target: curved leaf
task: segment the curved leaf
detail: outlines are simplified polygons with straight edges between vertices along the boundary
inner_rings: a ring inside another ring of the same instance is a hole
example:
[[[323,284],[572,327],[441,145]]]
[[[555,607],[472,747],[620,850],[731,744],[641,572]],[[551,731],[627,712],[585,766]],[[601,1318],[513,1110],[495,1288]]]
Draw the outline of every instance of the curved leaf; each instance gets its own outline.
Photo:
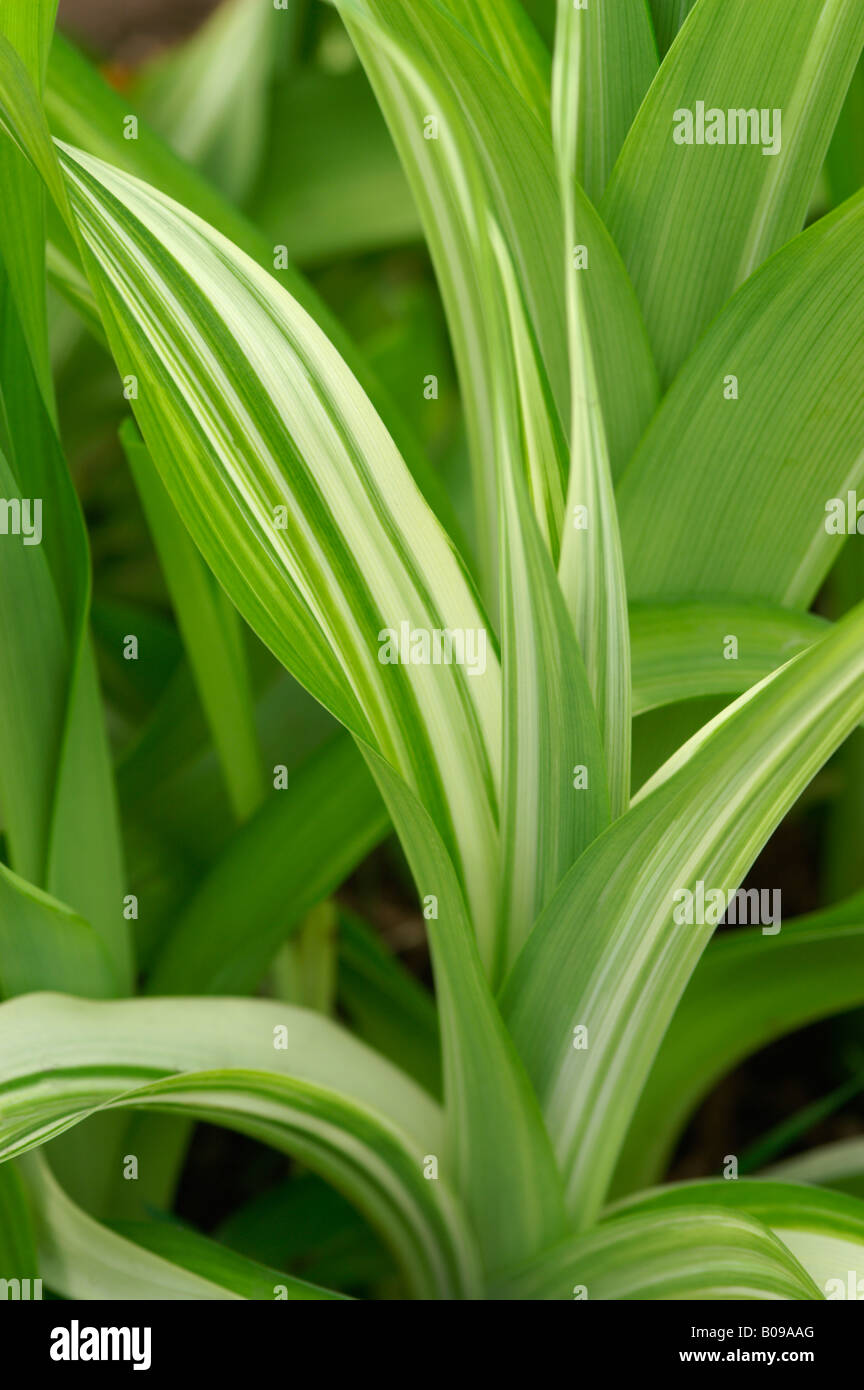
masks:
[[[679,890],[691,890],[697,881],[728,891],[736,886],[764,843],[808,782],[864,714],[864,608],[858,608],[820,641],[740,699],[678,752],[642,792],[631,810],[600,837],[574,866],[532,933],[504,988],[503,1011],[540,1097],[566,1179],[569,1209],[583,1223],[591,1220],[600,1205],[643,1082],[682,991],[713,931],[712,924],[675,925],[673,914]]]
[[[710,695],[734,695],[748,689],[825,634],[826,622],[817,616],[774,607],[728,603],[631,603],[630,608],[630,633],[633,679],[633,716],[678,701]],[[734,660],[726,656],[728,639],[734,637],[737,643]]]
[[[426,1154],[440,1152],[441,1112],[427,1095],[394,1068],[320,1015],[265,1001],[219,1000],[140,1000],[100,1005],[56,995],[32,995],[0,1006],[0,1096],[0,1158],[13,1157],[60,1134],[97,1110],[134,1107],[177,1112],[227,1125],[292,1154],[335,1185],[359,1207],[392,1250],[416,1294],[431,1297],[469,1296],[477,1273],[468,1231],[445,1182],[428,1183],[422,1174]]]
[[[660,1214],[642,1212],[604,1224],[588,1234],[567,1241],[509,1276],[497,1289],[497,1297],[521,1300],[659,1300],[735,1300],[818,1299],[818,1290],[781,1242],[759,1221],[715,1207],[706,1196],[701,1205],[679,1210],[670,1201]]]
[[[711,942],[689,982],[655,1060],[637,1108],[619,1161],[615,1192],[633,1191],[657,1180],[688,1117],[713,1084],[743,1058],[798,1027],[864,1003],[864,925],[829,926],[818,916],[782,925],[779,936],[766,936],[745,929],[723,934]]]
[[[677,1184],[618,1205],[606,1214],[611,1227],[619,1220],[631,1220],[636,1213],[651,1213],[659,1220],[676,1214],[686,1207],[701,1208],[706,1202],[768,1226],[807,1271],[822,1296],[831,1299],[859,1298],[858,1281],[864,1279],[864,1202],[841,1194],[793,1184],[742,1179],[705,1181]]]

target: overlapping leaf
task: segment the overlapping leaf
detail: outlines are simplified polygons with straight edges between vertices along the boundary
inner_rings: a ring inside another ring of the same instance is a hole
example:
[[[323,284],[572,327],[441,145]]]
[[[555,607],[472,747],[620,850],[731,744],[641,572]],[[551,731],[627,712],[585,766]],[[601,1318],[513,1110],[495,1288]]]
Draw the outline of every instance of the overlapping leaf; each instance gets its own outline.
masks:
[[[763,261],[802,228],[813,188],[864,41],[864,11],[856,0],[806,0],[791,6],[784,0],[700,0],[636,118],[603,201],[603,213],[636,286],[664,387],[668,386],[700,334],[731,294]],[[697,105],[724,112],[724,135],[729,111],[754,111],[759,123],[759,141],[741,133],[734,143],[697,143]],[[676,113],[689,111],[694,121],[692,145],[675,142]]]
[[[664,401],[619,488],[618,499],[629,589],[632,599],[709,599],[724,596],[807,608],[844,541],[848,492],[860,485],[864,470],[859,440],[864,422],[864,399],[855,384],[864,366],[860,326],[864,305],[864,195],[859,195],[787,246],[743,287],[707,332]],[[827,503],[839,498],[844,534],[829,533]]]
[[[465,1221],[444,1180],[432,1184],[423,1178],[424,1156],[440,1148],[441,1116],[434,1102],[394,1068],[320,1015],[262,1001],[223,1000],[133,1001],[97,1005],[56,995],[30,995],[0,1008],[2,1043],[0,1157],[13,1157],[63,1132],[99,1107],[147,1107],[194,1115],[226,1124],[289,1152],[322,1174],[361,1208],[394,1252],[415,1292],[432,1298],[469,1295],[478,1273]]]
[[[597,1212],[642,1083],[679,997],[713,930],[711,925],[676,926],[673,921],[674,893],[701,882],[731,891],[802,789],[863,715],[864,611],[857,609],[823,639],[742,698],[680,751],[641,793],[637,805],[593,844],[567,877],[532,934],[504,989],[504,1013],[540,1096],[566,1177],[569,1209],[583,1225]]]
[[[671,1202],[659,1213],[648,1211],[599,1226],[594,1232],[567,1241],[511,1275],[499,1288],[498,1297],[522,1300],[633,1300],[818,1299],[819,1291],[789,1250],[760,1221],[712,1205],[710,1193],[705,1192],[701,1204],[678,1208]]]

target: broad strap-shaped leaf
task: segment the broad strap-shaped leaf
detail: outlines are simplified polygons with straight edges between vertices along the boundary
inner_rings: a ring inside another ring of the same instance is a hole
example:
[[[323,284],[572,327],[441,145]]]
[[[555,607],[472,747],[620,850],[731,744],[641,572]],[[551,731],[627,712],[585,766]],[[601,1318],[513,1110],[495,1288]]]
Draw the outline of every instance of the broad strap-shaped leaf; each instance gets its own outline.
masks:
[[[32,1204],[41,1275],[46,1286],[59,1295],[70,1300],[193,1300],[222,1301],[242,1297],[231,1289],[145,1248],[99,1222],[69,1198],[54,1176],[41,1154],[25,1154],[19,1164],[28,1198]],[[13,1166],[8,1162],[0,1165],[0,1184]]]
[[[108,998],[122,991],[108,950],[88,922],[78,914],[0,864],[0,997],[6,998],[46,989],[96,998]]]
[[[864,398],[854,385],[864,367],[861,321],[864,310],[864,197],[862,193],[784,248],[739,291],[701,340],[662,405],[617,491],[629,590],[633,599],[705,599],[729,597],[807,608],[845,540],[849,491],[859,486],[864,475],[860,439],[864,423]]]
[[[363,759],[348,736],[340,735],[290,774],[287,787],[272,793],[257,814],[234,836],[209,873],[203,877],[173,925],[151,968],[146,988],[150,994],[241,994],[255,989],[280,945],[308,911],[335,890],[384,836],[390,825],[380,797]]]
[[[220,757],[235,814],[241,822],[256,808],[263,796],[263,780],[242,626],[235,610],[210,573],[183,526],[134,425],[129,420],[121,430],[121,440],[151,532],[201,699]]]
[[[661,69],[635,121],[604,198],[603,213],[628,268],[642,306],[663,385],[668,386],[704,328],[731,295],[768,256],[801,230],[813,189],[864,40],[864,11],[857,0],[759,0],[701,0]]]
[[[517,1300],[630,1300],[819,1299],[819,1291],[800,1264],[761,1221],[714,1205],[707,1193],[699,1205],[677,1207],[670,1201],[658,1215],[649,1210],[606,1223],[587,1234],[569,1239],[509,1275],[495,1290],[498,1298]]]
[[[0,468],[7,507],[20,509],[20,532],[8,537],[0,550],[0,610],[4,655],[0,677],[0,771],[11,868],[66,903],[89,921],[110,952],[118,979],[125,988],[131,976],[129,928],[122,915],[124,877],[111,764],[88,627],[90,580],[88,546],[82,515],[53,423],[53,398],[46,401],[45,375],[32,334],[29,341],[4,272],[0,271]],[[20,59],[0,34],[0,65],[25,94],[14,142],[23,148],[31,135],[44,155],[42,112]],[[27,180],[21,184],[21,197],[37,197],[40,231],[31,230],[43,280],[41,191]],[[63,197],[52,155],[42,169],[57,197]]]
[[[379,768],[376,775],[407,856],[424,909],[434,970],[441,1035],[447,1134],[446,1163],[453,1185],[469,1209],[487,1271],[535,1253],[560,1235],[564,1222],[561,1182],[537,1100],[487,982],[469,926],[465,902],[454,869],[433,822],[418,801],[389,769]],[[488,1180],[493,1166],[497,1175],[494,1184]]]
[[[652,1213],[659,1221],[688,1208],[698,1209],[706,1202],[768,1226],[806,1270],[822,1297],[833,1299],[860,1298],[859,1281],[864,1279],[864,1202],[843,1194],[785,1182],[717,1179],[672,1185],[617,1205],[606,1214],[610,1228],[622,1220],[632,1220],[637,1213]]]
[[[643,0],[605,0],[579,8],[570,0],[558,0],[558,20],[555,57],[557,86],[566,89],[565,120],[575,147],[575,177],[595,204],[601,199],[614,165],[642,101],[657,73],[657,55],[650,17]]]
[[[619,1161],[615,1192],[629,1192],[660,1180],[665,1164],[688,1117],[713,1084],[744,1058],[778,1038],[813,1021],[860,1005],[864,1000],[864,908],[861,903],[856,925],[835,925],[820,915],[782,924],[778,935],[764,935],[755,926],[721,934],[710,944],[690,980],[651,1069]]]
[[[320,329],[284,290],[218,233],[153,190],[99,162],[66,150],[63,155],[76,219],[118,366],[140,380],[135,413],[159,473],[195,542],[240,612],[282,662],[341,720],[383,754],[420,794],[453,845],[481,937],[488,938],[489,884],[496,853],[495,827],[500,737],[500,675],[484,619],[457,558],[362,389]],[[455,661],[419,665],[409,643],[419,630],[429,661],[433,633],[456,633],[478,658],[471,668]]]
[[[454,511],[436,472],[431,467],[411,428],[338,321],[309,283],[284,256],[283,248],[287,230],[273,243],[194,169],[188,165],[140,118],[137,140],[124,139],[124,116],[130,113],[129,95],[117,93],[65,37],[57,34],[51,50],[44,107],[54,135],[154,185],[216,228],[270,272],[278,262],[277,277],[319,324],[348,363],[387,424],[424,495],[452,534]],[[99,319],[92,292],[82,270],[76,264],[77,254],[71,237],[66,237],[64,245],[49,245],[49,263],[61,292],[86,314]]]
[[[344,1295],[325,1289],[276,1269],[266,1267],[193,1230],[169,1220],[151,1221],[122,1221],[113,1224],[113,1229],[140,1248],[147,1250],[241,1298],[265,1301],[330,1301],[343,1299]]]
[[[468,31],[485,52],[504,72],[527,105],[543,123],[548,122],[550,70],[549,52],[529,18],[520,0],[443,0],[444,5],[454,19]]]
[[[560,419],[568,421],[570,388],[566,354],[566,322],[561,287],[560,208],[550,136],[500,72],[439,7],[426,0],[385,4],[378,0],[340,0],[339,6],[384,111],[418,203],[446,307],[471,434],[479,523],[486,530],[484,572],[494,574],[496,498],[492,390],[478,346],[478,323],[485,309],[475,287],[479,269],[452,246],[446,213],[458,191],[436,157],[444,121],[464,161],[480,161],[493,211],[510,251]],[[589,324],[595,343],[598,389],[607,415],[613,468],[621,468],[639,440],[656,401],[656,378],[634,292],[605,226],[578,187],[580,242],[586,244],[592,270],[586,290]],[[418,106],[416,94],[407,92],[405,71],[413,65],[441,94],[431,113]],[[404,56],[398,70],[380,40],[382,31]],[[439,120],[438,140],[424,138],[427,113]],[[448,87],[457,106],[444,101]]]
[[[464,1216],[444,1181],[428,1182],[423,1175],[424,1156],[440,1149],[441,1115],[433,1100],[400,1072],[319,1014],[261,1000],[141,1000],[97,1004],[56,995],[32,995],[0,1006],[2,1061],[0,1065],[0,1158],[13,1157],[58,1135],[97,1109],[139,1107],[183,1113],[227,1125],[288,1152],[332,1182],[359,1207],[393,1251],[415,1293],[422,1297],[464,1297],[471,1292],[477,1268]]]
[[[504,988],[503,1011],[540,1097],[566,1179],[569,1209],[581,1224],[591,1220],[599,1208],[644,1079],[684,987],[712,933],[712,924],[677,925],[672,916],[681,892],[701,881],[710,889],[733,891],[769,836],[808,782],[864,714],[864,608],[858,608],[812,647],[742,697],[673,757],[641,794],[631,811],[602,835],[574,867],[532,933]]]
[[[812,614],[794,612],[778,607],[705,601],[698,603],[635,603],[630,605],[630,631],[633,683],[633,714],[637,714],[682,700],[706,696],[740,694],[826,634],[826,621]]]
[[[502,892],[498,976],[506,974],[544,906],[577,857],[609,822],[609,794],[600,732],[583,659],[548,552],[530,504],[525,475],[532,476],[508,446],[513,430],[503,432],[499,448],[501,615],[505,737],[502,802]],[[509,336],[518,358],[520,349],[528,356],[515,274],[497,230],[493,240],[509,312]],[[530,437],[523,422],[523,439]]]
[[[585,282],[592,273],[576,249],[579,209],[576,191],[581,172],[580,143],[585,127],[582,68],[592,41],[597,42],[595,25],[565,0],[559,0],[553,73],[552,126],[564,217],[564,270],[567,313],[571,411],[569,480],[559,563],[559,579],[585,663],[604,746],[612,817],[622,814],[629,802],[630,784],[631,690],[627,598],[621,544],[613,487],[605,412],[601,401]]]

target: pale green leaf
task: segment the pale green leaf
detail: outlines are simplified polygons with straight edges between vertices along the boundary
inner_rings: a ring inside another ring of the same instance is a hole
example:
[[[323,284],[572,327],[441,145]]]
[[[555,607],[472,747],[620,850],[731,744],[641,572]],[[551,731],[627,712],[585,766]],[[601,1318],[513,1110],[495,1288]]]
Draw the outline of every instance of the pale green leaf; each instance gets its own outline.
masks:
[[[722,1207],[727,1213],[757,1221],[770,1228],[805,1270],[819,1291],[817,1296],[832,1299],[859,1298],[858,1281],[864,1279],[864,1202],[842,1194],[784,1182],[721,1179],[679,1184],[624,1202],[608,1212],[610,1228],[620,1220],[632,1220],[637,1213],[651,1214],[659,1221],[672,1217],[687,1207],[700,1208],[706,1203]]]
[[[592,20],[564,0],[559,0],[553,71],[552,127],[564,217],[564,271],[567,314],[571,411],[569,480],[559,563],[559,579],[583,657],[605,751],[611,813],[614,819],[627,808],[630,788],[631,690],[627,597],[607,431],[608,414],[604,412],[599,391],[595,344],[588,312],[586,282],[592,273],[590,260],[583,264],[577,236],[579,221],[578,179],[587,160],[583,100],[583,63],[590,63],[591,45],[600,42]]]
[[[470,1213],[487,1270],[528,1256],[559,1235],[564,1223],[561,1183],[538,1103],[488,985],[470,929],[463,894],[447,851],[428,814],[399,778],[382,764],[375,773],[411,866],[426,919],[434,970],[441,1035],[447,1139],[446,1169]],[[493,1167],[497,1175],[494,1185],[488,1179]]]
[[[782,1243],[759,1221],[715,1206],[706,1192],[700,1205],[681,1209],[670,1202],[659,1215],[648,1211],[606,1223],[592,1232],[561,1244],[512,1274],[496,1291],[499,1298],[521,1300],[572,1300],[576,1297],[592,1300],[742,1300],[818,1299],[819,1291]]]
[[[191,1115],[227,1125],[289,1153],[322,1174],[360,1208],[393,1251],[415,1293],[431,1297],[465,1297],[477,1275],[469,1232],[445,1181],[427,1182],[423,1175],[424,1155],[440,1151],[441,1115],[433,1100],[400,1072],[319,1014],[261,1000],[141,1000],[99,1004],[39,993],[0,1006],[2,1120],[0,1124],[0,1157],[13,1157],[60,1134],[97,1109],[140,1107]]]

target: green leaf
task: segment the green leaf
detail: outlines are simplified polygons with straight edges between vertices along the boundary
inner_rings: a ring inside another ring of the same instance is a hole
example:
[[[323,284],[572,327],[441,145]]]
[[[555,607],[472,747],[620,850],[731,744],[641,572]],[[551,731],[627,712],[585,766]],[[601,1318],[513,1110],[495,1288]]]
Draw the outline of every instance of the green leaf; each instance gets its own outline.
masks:
[[[465,1297],[476,1279],[475,1258],[462,1214],[445,1181],[427,1182],[423,1175],[424,1154],[440,1152],[441,1116],[434,1102],[396,1069],[319,1014],[261,1000],[141,1000],[97,1004],[43,993],[0,1005],[2,1119],[0,1123],[0,1158],[12,1157],[59,1134],[98,1109],[135,1107],[178,1112],[226,1125],[283,1150],[326,1177],[363,1211],[393,1252],[414,1292],[422,1297]]]
[[[560,89],[566,87],[566,129],[575,146],[570,167],[587,194],[596,203],[601,198],[614,165],[639,108],[657,72],[657,53],[650,17],[643,0],[619,0],[578,8],[569,0],[559,0],[555,58],[558,74],[555,80]]]
[[[535,1096],[488,985],[470,929],[464,899],[453,865],[431,819],[403,782],[381,764],[376,776],[407,855],[424,909],[435,976],[442,1045],[447,1145],[447,1169],[471,1216],[487,1270],[535,1253],[560,1233],[564,1219],[560,1177]],[[498,1176],[493,1186],[488,1179],[493,1167]],[[501,1222],[501,1209],[507,1210],[507,1222]]]
[[[167,1220],[115,1222],[112,1229],[136,1245],[242,1298],[264,1301],[327,1301],[344,1299],[344,1295],[318,1287],[306,1281],[262,1265],[195,1231]]]
[[[198,994],[243,993],[254,990],[280,945],[309,910],[336,889],[386,834],[389,824],[379,793],[352,741],[344,735],[326,745],[290,776],[287,788],[272,793],[257,814],[238,831],[180,913],[152,967],[147,986],[150,994]]]
[[[495,1291],[498,1298],[525,1300],[639,1300],[818,1299],[820,1293],[800,1265],[761,1222],[714,1206],[706,1193],[700,1205],[682,1209],[669,1202],[661,1214],[645,1212],[604,1224],[585,1236],[570,1239],[510,1275]]]
[[[531,935],[506,984],[502,1000],[504,1014],[538,1092],[566,1179],[569,1210],[579,1222],[590,1221],[600,1206],[628,1124],[653,1057],[685,985],[711,935],[712,925],[677,925],[672,919],[677,893],[701,881],[709,888],[733,889],[800,792],[864,713],[864,609],[858,608],[814,645],[733,704],[678,752],[640,793],[633,808],[600,837],[575,865]]]
[[[501,618],[504,689],[504,762],[502,804],[502,891],[498,973],[506,974],[537,918],[566,872],[609,821],[609,799],[602,742],[582,656],[553,567],[530,504],[521,460],[508,445],[514,431],[503,431],[499,447]],[[493,240],[510,314],[509,330],[518,356],[524,325],[513,268],[499,235]]]
[[[791,7],[786,0],[701,0],[655,80],[632,128],[604,198],[603,213],[637,290],[664,387],[670,383],[699,336],[730,295],[755,269],[802,228],[812,192],[864,40],[864,11],[856,0],[807,0]],[[767,113],[765,136],[758,144],[677,144],[674,135],[685,129],[676,112],[694,113],[694,142],[698,139],[696,103],[725,112],[741,110],[743,93],[749,110]],[[775,111],[782,113],[779,129],[773,125]]]
[[[859,196],[785,247],[742,288],[704,336],[663,403],[620,486],[618,496],[629,589],[632,598],[711,599],[724,596],[804,608],[808,607],[845,539],[829,532],[828,499],[839,498],[845,512],[847,493],[864,478],[864,460],[857,442],[864,424],[864,403],[853,385],[864,366],[860,329],[864,303],[864,195]],[[740,399],[724,399],[724,381],[731,374],[738,378]]]
[[[419,207],[448,317],[467,416],[481,545],[481,571],[487,579],[495,574],[497,495],[495,472],[494,386],[482,349],[482,325],[489,308],[477,288],[486,274],[454,227],[453,215],[469,165],[479,164],[486,187],[487,202],[500,227],[513,260],[532,328],[561,420],[568,420],[570,388],[567,366],[566,325],[561,283],[560,203],[549,134],[506,79],[439,7],[428,0],[382,4],[379,0],[340,0],[339,6],[385,114]],[[656,378],[635,296],[610,237],[587,197],[576,187],[580,241],[587,245],[592,271],[586,290],[589,326],[595,345],[599,396],[608,424],[613,468],[620,468],[632,453],[656,402]],[[439,113],[439,139],[424,139],[425,116]],[[432,112],[418,97],[418,81],[431,95]]]
[[[38,1276],[39,1271],[32,1214],[27,1194],[16,1165],[7,1163],[0,1166],[0,1279],[32,1279]]]
[[[687,1207],[699,1208],[708,1202],[769,1227],[804,1268],[824,1298],[858,1298],[857,1282],[864,1277],[864,1203],[845,1195],[787,1183],[746,1180],[717,1180],[678,1184],[634,1199],[607,1212],[610,1227],[639,1213],[651,1213],[660,1221]]]
[[[705,601],[697,603],[630,604],[630,631],[633,678],[633,716],[658,707],[703,696],[740,694],[816,641],[827,632],[825,621],[817,616],[774,607]],[[738,641],[734,660],[726,656],[731,636]]]
[[[234,1211],[217,1229],[218,1240],[260,1262],[303,1269],[305,1277],[327,1286],[366,1293],[370,1286],[393,1278],[392,1261],[360,1214],[336,1191],[311,1172],[294,1175],[259,1194]]]
[[[419,241],[421,234],[420,218],[385,124],[362,69],[339,74],[303,68],[288,73],[276,84],[268,143],[260,173],[248,205],[249,216],[298,262],[311,266],[341,256]]]
[[[632,1191],[658,1180],[688,1117],[714,1084],[744,1058],[778,1038],[809,1023],[864,1003],[864,925],[833,925],[817,916],[783,924],[778,936],[762,936],[756,927],[722,934],[710,943],[688,984],[651,1069],[619,1161],[615,1192]]]
[[[564,266],[570,374],[571,417],[569,481],[559,564],[559,579],[584,660],[605,751],[611,813],[614,819],[627,808],[630,789],[631,690],[627,596],[606,426],[598,384],[595,349],[587,307],[585,280],[591,267],[577,262],[578,178],[584,171],[586,156],[584,108],[580,109],[583,93],[583,66],[600,40],[596,28],[585,24],[586,14],[559,0],[553,73],[552,128],[564,214]]]
[[[136,429],[128,420],[121,430],[121,441],[134,477],[169,590],[184,643],[223,768],[237,819],[242,821],[256,808],[263,796],[263,779],[241,623],[221,588],[216,583],[183,526]]]
[[[548,50],[528,17],[520,0],[443,0],[442,6],[468,31],[483,50],[505,73],[524,102],[544,124],[548,122],[549,106],[550,62]]]
[[[864,184],[864,59],[858,65],[848,90],[845,102],[837,122],[826,159],[825,168],[830,198],[830,205],[836,207],[857,192]]]
[[[54,135],[156,186],[224,234],[267,270],[272,271],[286,234],[279,235],[276,246],[200,175],[186,164],[140,118],[137,141],[123,138],[124,117],[129,111],[129,99],[116,93],[68,41],[58,34],[52,48],[44,106]],[[403,416],[320,297],[290,263],[283,264],[280,251],[278,278],[314,319],[340,351],[386,421],[423,494],[450,530],[454,512],[445,492]],[[70,237],[65,253],[54,247],[53,267],[63,267],[59,288],[79,306],[86,278],[75,266],[76,253]],[[91,290],[87,288],[89,314],[99,320]],[[55,192],[55,199],[62,197],[62,184]]]
[[[120,993],[118,980],[106,947],[87,922],[82,917],[0,864],[0,996],[7,998],[35,991],[49,989],[96,998],[107,998]]]
[[[500,676],[494,652],[475,664],[385,665],[379,658],[407,631],[468,633],[479,649],[486,626],[462,567],[358,382],[322,332],[291,297],[238,250],[179,206],[101,162],[66,150],[62,155],[113,351],[123,374],[139,377],[136,414],[153,460],[188,530],[234,604],[285,666],[354,733],[380,750],[420,793],[447,834],[468,888],[476,930],[490,950],[489,884],[497,851],[495,826],[500,736]],[[446,744],[436,731],[447,726]]]
[[[31,500],[31,524],[43,508],[39,545],[23,535],[2,547],[2,623],[4,643],[0,731],[3,795],[12,869],[68,904],[88,920],[108,949],[121,986],[127,987],[132,964],[128,928],[122,916],[123,868],[110,759],[87,624],[90,595],[89,556],[83,518],[38,376],[39,362],[32,362],[4,275],[0,274],[0,466],[4,493],[11,504]],[[0,81],[18,91],[15,143],[29,150],[58,199],[64,196],[40,107],[21,61],[0,34]]]
[[[93,1218],[66,1195],[40,1154],[30,1154],[21,1159],[20,1168],[33,1209],[42,1278],[51,1290],[70,1300],[226,1300],[241,1296],[130,1241]],[[0,1182],[12,1165],[0,1164]]]
[[[53,421],[55,408],[47,330],[45,279],[45,237],[44,192],[38,176],[14,142],[4,135],[0,139],[0,185],[3,189],[5,213],[0,229],[0,253],[46,410]],[[57,0],[14,0],[0,7],[0,36],[9,41],[20,57],[32,83],[41,93],[57,8]]]

